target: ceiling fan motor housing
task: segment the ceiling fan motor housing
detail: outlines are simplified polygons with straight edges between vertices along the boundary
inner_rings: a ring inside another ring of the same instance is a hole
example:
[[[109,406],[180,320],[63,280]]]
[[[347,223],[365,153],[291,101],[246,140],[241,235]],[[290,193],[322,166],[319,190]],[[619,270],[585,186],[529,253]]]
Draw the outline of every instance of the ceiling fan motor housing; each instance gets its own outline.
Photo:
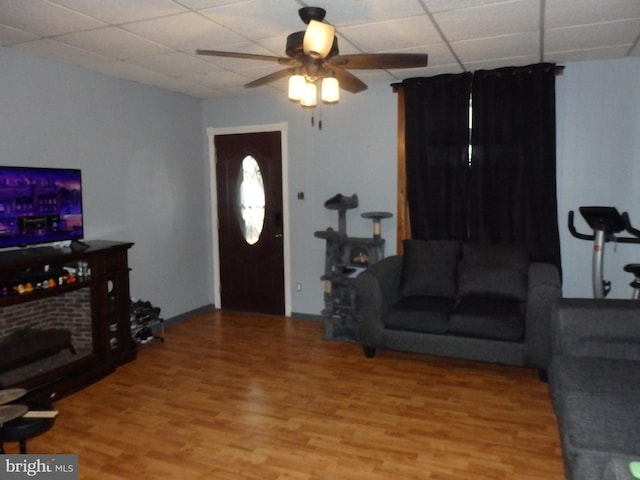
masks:
[[[322,8],[318,7],[302,7],[298,12],[300,17],[305,24],[308,24],[312,20],[314,20],[322,22],[326,15],[326,10]]]

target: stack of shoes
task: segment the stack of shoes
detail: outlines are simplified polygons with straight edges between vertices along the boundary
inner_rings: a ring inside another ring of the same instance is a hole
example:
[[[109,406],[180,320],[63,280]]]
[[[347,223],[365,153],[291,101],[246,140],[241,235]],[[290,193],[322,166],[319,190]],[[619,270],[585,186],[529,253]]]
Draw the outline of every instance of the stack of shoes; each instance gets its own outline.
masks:
[[[149,301],[145,301],[139,300],[135,301],[132,299],[130,306],[130,313],[131,329],[136,343],[143,344],[150,342],[155,338],[150,327],[152,325],[162,323],[164,320],[160,316],[161,309],[152,305]]]

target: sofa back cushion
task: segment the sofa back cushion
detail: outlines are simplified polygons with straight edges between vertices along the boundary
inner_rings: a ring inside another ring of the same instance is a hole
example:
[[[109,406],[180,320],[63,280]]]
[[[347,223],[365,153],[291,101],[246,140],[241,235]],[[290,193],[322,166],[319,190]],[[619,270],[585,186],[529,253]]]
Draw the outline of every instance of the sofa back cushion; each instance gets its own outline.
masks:
[[[527,297],[529,258],[528,252],[524,247],[512,245],[496,245],[465,243],[462,248],[462,258],[459,263],[458,270],[458,297],[477,296],[500,298],[507,298],[525,301]]]
[[[451,298],[456,297],[457,287],[457,265],[460,252],[460,243],[455,241],[440,241],[404,240],[403,245],[404,249],[401,291],[402,297],[417,296],[427,296]]]

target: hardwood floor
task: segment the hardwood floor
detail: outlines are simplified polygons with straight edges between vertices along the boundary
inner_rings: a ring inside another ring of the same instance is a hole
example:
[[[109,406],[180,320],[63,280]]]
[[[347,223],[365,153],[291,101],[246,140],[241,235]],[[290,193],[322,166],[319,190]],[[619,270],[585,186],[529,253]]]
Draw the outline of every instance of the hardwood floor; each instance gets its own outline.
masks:
[[[157,343],[140,350],[137,360],[118,369],[113,375],[55,404],[60,413],[52,430],[28,442],[29,453],[78,453],[80,479],[424,479],[459,480],[464,478],[525,480],[562,479],[563,475],[556,422],[551,409],[547,385],[539,381],[534,370],[384,351],[373,359],[366,359],[357,345],[322,340],[323,327],[321,322],[213,312],[185,320],[166,329],[166,343]],[[17,445],[7,443],[7,453],[16,453]]]

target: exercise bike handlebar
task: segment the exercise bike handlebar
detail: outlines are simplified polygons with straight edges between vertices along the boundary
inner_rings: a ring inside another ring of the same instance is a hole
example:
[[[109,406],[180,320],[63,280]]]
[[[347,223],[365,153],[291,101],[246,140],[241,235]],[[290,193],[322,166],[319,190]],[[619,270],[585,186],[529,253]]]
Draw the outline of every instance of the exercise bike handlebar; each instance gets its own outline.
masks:
[[[625,229],[626,231],[635,236],[638,241],[639,244],[640,242],[640,230],[637,229],[632,226],[627,212],[623,212],[621,215]]]
[[[570,210],[568,213],[568,228],[571,234],[575,237],[579,239],[586,240],[594,240],[596,235],[591,234],[591,235],[578,232],[574,225],[574,211]]]
[[[629,219],[628,213],[625,212],[620,215],[624,226],[624,230],[634,236],[632,237],[621,237],[611,233],[605,233],[605,241],[609,241],[613,240],[619,243],[640,243],[640,231],[632,226]],[[572,210],[568,212],[568,228],[571,234],[576,238],[584,240],[595,240],[595,234],[587,234],[578,232],[575,227],[574,222],[574,211]]]

